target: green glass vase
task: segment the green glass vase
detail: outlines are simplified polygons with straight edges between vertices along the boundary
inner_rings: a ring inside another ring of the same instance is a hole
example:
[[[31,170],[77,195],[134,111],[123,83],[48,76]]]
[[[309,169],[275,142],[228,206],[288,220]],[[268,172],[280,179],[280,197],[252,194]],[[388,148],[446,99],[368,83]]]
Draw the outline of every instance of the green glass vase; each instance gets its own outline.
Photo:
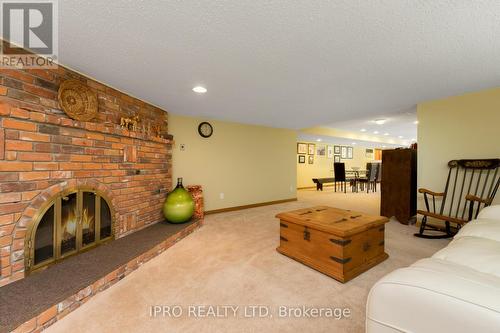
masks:
[[[183,223],[189,221],[193,215],[195,206],[194,201],[190,193],[183,187],[182,182],[182,178],[178,178],[178,183],[175,189],[168,194],[165,202],[163,206],[163,211],[164,215],[168,222],[173,223]]]

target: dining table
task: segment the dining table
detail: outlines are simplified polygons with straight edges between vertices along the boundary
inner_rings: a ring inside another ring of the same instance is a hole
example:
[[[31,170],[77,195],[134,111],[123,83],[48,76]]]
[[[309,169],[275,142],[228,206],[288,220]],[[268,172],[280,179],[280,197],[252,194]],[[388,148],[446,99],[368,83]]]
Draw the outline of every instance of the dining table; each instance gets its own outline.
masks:
[[[349,169],[345,171],[347,176],[349,177],[351,183],[351,187],[353,190],[353,192],[358,192],[358,181],[361,177],[366,176],[366,175],[368,171],[367,170],[353,167],[354,168]]]

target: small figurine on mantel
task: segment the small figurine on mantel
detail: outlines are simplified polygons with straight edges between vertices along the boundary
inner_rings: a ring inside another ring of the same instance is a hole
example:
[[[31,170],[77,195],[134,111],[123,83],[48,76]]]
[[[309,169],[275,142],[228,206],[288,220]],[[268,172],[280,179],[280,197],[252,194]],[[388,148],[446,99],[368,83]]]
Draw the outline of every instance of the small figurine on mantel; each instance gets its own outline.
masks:
[[[121,117],[120,124],[121,127],[132,131],[137,131],[138,129],[138,124],[140,120],[139,117],[139,115],[136,115],[131,118],[127,118]]]
[[[155,137],[160,138],[161,136],[161,125],[152,125],[152,133]]]

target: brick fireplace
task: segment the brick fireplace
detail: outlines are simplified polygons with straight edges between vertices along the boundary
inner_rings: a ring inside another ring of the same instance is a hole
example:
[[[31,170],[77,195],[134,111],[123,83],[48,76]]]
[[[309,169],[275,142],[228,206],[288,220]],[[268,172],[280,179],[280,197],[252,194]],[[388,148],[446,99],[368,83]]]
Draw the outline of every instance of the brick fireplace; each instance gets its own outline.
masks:
[[[33,263],[33,247],[32,236],[36,229],[34,225],[40,222],[41,214],[49,210],[51,204],[58,203],[53,209],[61,209],[70,194],[75,193],[75,200],[83,200],[86,191],[97,204],[101,197],[109,207],[111,218],[112,238],[119,238],[149,225],[163,220],[161,207],[166,195],[171,188],[172,137],[168,135],[168,113],[162,110],[61,66],[53,70],[0,70],[0,287],[23,278]],[[70,119],[59,107],[57,93],[60,84],[69,78],[80,80],[98,94],[98,117],[89,122],[81,122]],[[120,117],[129,117],[139,115],[139,131],[130,131],[120,127]],[[147,130],[153,126],[160,128],[160,134],[154,135]],[[79,240],[79,248],[86,242]],[[74,209],[81,214],[81,209]]]

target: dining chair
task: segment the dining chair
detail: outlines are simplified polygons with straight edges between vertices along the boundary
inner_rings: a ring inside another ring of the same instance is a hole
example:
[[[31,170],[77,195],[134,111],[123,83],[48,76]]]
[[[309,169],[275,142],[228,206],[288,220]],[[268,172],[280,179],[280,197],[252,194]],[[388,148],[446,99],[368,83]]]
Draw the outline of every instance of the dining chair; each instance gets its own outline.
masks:
[[[374,192],[377,192],[377,187],[380,182],[381,182],[382,166],[380,162],[375,162],[377,163],[372,163],[372,167],[374,166],[376,170],[375,172],[376,174],[373,179],[373,186]]]
[[[381,184],[382,176],[382,163],[379,162],[378,165],[378,170],[377,183]]]
[[[347,180],[345,168],[345,163],[341,163],[337,162],[339,163],[334,163],[334,189],[336,193],[337,191],[337,183],[340,183],[340,187],[341,191],[343,189],[345,194],[346,192],[346,184]]]
[[[377,183],[379,175],[379,167],[380,163],[373,163],[369,162],[368,164],[367,162],[366,168],[367,172],[366,177],[359,178],[358,181],[361,187],[361,190],[364,190],[364,186],[366,183],[366,189],[368,194],[370,190],[370,189],[374,192],[378,191],[377,190]]]

